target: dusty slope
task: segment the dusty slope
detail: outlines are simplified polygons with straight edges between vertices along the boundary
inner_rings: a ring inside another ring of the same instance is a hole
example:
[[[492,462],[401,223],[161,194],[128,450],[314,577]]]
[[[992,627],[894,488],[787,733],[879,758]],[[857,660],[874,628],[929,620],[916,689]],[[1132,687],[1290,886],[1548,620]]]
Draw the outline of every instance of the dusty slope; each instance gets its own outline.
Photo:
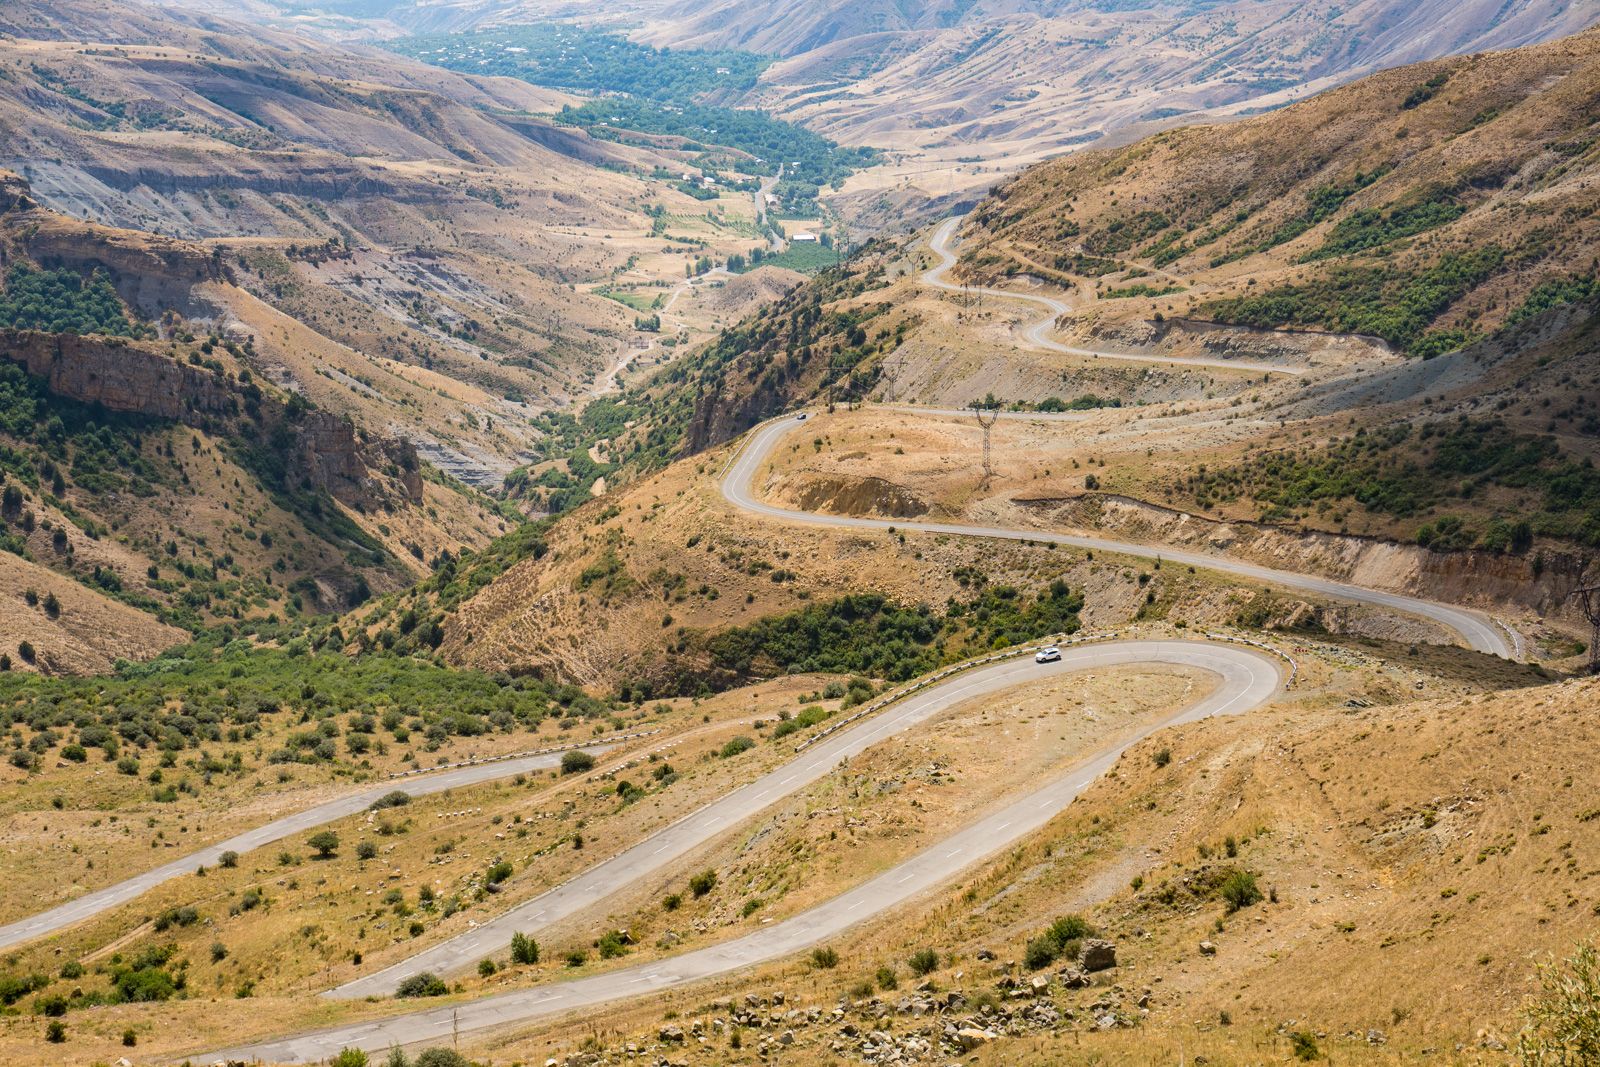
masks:
[[[42,203],[77,217],[209,242],[222,250],[255,303],[227,294],[182,311],[277,342],[259,346],[281,379],[371,426],[404,429],[445,469],[478,482],[495,482],[541,439],[527,416],[583,398],[630,345],[648,341],[634,310],[593,290],[625,273],[647,284],[679,281],[695,256],[747,252],[760,242],[746,224],[754,209],[743,193],[704,203],[651,176],[678,166],[678,153],[609,144],[552,124],[546,116],[568,99],[509,79],[471,79],[362,47],[345,47],[174,7],[135,7],[75,0],[67,5],[20,3],[7,8],[0,48],[0,164],[25,174]],[[716,313],[695,311],[674,323],[693,334]],[[671,229],[657,231],[645,208],[665,210]]]
[[[971,1062],[1045,1064],[1077,1056],[1120,1065],[1203,1055],[1214,1062],[1278,1062],[1293,1059],[1288,1033],[1305,1030],[1335,1062],[1505,1063],[1536,964],[1592,933],[1597,824],[1566,751],[1591,739],[1595,682],[1583,682],[1488,696],[1371,708],[1286,706],[1249,718],[1214,720],[1168,732],[1138,748],[1033,843],[929,900],[914,915],[876,924],[839,950],[834,970],[792,964],[605,1015],[601,1054],[633,1044],[646,1056],[664,1047],[662,1026],[704,1027],[706,1063],[744,1063],[760,1045],[795,1063],[877,1062],[880,1051],[927,1039],[932,1057],[955,1058],[962,1050],[943,1041],[964,1025],[988,1030]],[[1065,913],[1081,913],[1116,944],[1117,964],[1076,990],[1055,979],[1062,963],[1034,972],[1018,967],[1027,941]],[[497,1057],[561,1057],[596,1031],[586,1018],[479,1045]],[[1253,874],[1264,899],[1231,913],[1216,891],[1222,875],[1237,869]],[[930,992],[914,990],[906,958],[923,947],[940,953]],[[1046,992],[1009,994],[1010,982],[1044,975]],[[899,990],[880,989],[874,973],[884,965],[898,973]],[[940,1008],[946,990],[962,991],[966,1003]]]

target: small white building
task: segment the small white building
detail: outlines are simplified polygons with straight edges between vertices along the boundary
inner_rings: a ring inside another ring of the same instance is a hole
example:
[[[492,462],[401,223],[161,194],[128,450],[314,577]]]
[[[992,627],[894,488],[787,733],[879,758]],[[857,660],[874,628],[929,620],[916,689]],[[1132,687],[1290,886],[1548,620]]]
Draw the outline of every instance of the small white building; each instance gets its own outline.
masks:
[[[818,242],[818,235],[805,231],[801,231],[792,235],[790,240],[794,242]]]

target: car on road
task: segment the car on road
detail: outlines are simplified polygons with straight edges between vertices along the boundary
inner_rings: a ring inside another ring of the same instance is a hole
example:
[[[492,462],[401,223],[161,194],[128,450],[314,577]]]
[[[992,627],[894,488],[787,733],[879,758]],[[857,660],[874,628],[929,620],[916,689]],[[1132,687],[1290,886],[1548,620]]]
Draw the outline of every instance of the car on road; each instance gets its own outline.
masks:
[[[799,412],[796,417],[797,421],[805,421],[808,416],[808,412]]]
[[[1052,645],[1044,647],[1038,650],[1035,655],[1035,661],[1038,663],[1052,662],[1061,660],[1061,653],[1058,647]]]

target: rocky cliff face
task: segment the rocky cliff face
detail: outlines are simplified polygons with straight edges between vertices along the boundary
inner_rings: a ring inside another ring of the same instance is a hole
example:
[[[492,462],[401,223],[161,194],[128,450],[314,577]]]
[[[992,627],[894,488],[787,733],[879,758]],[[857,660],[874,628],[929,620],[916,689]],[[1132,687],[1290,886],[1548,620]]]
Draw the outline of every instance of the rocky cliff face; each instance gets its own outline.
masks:
[[[248,440],[288,440],[289,477],[326,491],[342,502],[364,510],[419,502],[423,496],[418,455],[409,442],[392,439],[363,440],[349,420],[319,410],[294,414],[283,401],[214,371],[177,362],[162,353],[122,339],[0,330],[0,357],[19,364],[46,383],[52,394],[115,411],[174,421],[211,430],[226,429]]]
[[[295,472],[344,503],[365,510],[390,505],[401,499],[412,504],[422,501],[423,489],[418,454],[410,442],[392,438],[362,440],[349,420],[328,412],[313,411],[305,415],[293,429]]]
[[[5,330],[0,331],[0,356],[25,367],[32,374],[44,380],[52,393],[113,411],[193,423],[197,417],[231,418],[242,411],[241,394],[222,378],[205,369],[182,364],[119,338],[82,337],[77,335]]]
[[[69,267],[80,271],[103,270],[128,304],[152,319],[171,309],[188,317],[208,315],[214,310],[194,291],[196,286],[209,282],[233,283],[234,279],[219,250],[212,250],[153,234],[93,225],[35,206],[25,180],[0,171],[0,241],[24,257],[46,267]]]
[[[126,339],[0,330],[0,357],[22,365],[57,395],[119,412],[170,420],[211,430],[225,429],[251,441],[288,440],[289,477],[327,492],[348,505],[364,510],[421,501],[422,487],[418,454],[408,441],[364,438],[348,420],[324,411],[293,410],[280,398],[223,373],[177,361],[164,351]],[[153,318],[172,309],[186,315],[200,310],[196,287],[208,283],[232,284],[234,280],[220,254],[189,243],[142,232],[93,225],[37,207],[23,178],[0,170],[0,265],[12,254],[46,266],[105,271],[126,301]]]

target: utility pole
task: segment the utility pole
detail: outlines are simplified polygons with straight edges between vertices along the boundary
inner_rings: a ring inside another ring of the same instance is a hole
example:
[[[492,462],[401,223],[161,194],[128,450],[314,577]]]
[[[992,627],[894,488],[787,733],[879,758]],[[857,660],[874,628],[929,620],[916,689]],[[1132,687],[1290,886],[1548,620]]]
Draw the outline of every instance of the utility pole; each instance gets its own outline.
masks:
[[[1576,586],[1569,594],[1569,598],[1576,601],[1580,615],[1589,623],[1590,629],[1588,673],[1600,675],[1600,575],[1589,576],[1592,559],[1584,558],[1577,572]]]
[[[906,359],[897,354],[881,361],[881,366],[888,371],[888,386],[886,390],[886,402],[894,403],[897,389],[899,372],[906,366]]]
[[[991,456],[991,431],[998,419],[999,410],[997,405],[990,405],[982,401],[975,401],[972,406],[973,413],[982,431],[983,439],[982,449],[983,453],[983,484],[987,486],[993,475]]]

